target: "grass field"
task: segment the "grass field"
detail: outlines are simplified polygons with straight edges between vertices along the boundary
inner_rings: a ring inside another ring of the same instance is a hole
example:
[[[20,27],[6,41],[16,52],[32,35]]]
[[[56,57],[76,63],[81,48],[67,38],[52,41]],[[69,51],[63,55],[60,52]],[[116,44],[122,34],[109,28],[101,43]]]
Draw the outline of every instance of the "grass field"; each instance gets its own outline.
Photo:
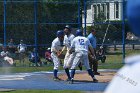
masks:
[[[124,64],[122,64],[122,52],[118,50],[118,51],[108,53],[107,56],[107,58],[106,63],[103,63],[99,62],[99,68],[102,69],[117,69],[121,68]],[[25,63],[27,63],[25,67],[18,66],[16,67],[1,67],[0,70],[0,74],[14,73],[19,72],[29,72],[44,71],[51,71],[53,70],[53,66],[52,65],[50,66],[44,65],[46,66],[40,67],[30,67],[28,66],[28,62]],[[61,90],[13,90],[15,91],[5,92],[0,92],[1,93],[85,93],[87,92],[79,91],[65,90],[59,91]],[[126,56],[129,56],[135,54],[139,54],[140,52],[140,50],[127,50],[126,52]],[[62,67],[62,65],[60,69],[64,69]]]
[[[102,69],[117,69],[121,68],[124,64],[123,63],[122,51],[120,50],[116,50],[118,51],[109,52],[107,55],[106,63],[103,63],[99,62],[99,68]],[[131,56],[129,55],[133,55],[140,54],[140,50],[133,50],[129,49],[131,50],[126,50],[126,57]]]
[[[118,51],[113,52],[109,52],[107,55],[107,58],[105,63],[101,63],[99,60],[99,69],[117,69],[121,68],[124,64],[122,62],[123,58],[122,57],[122,52],[118,50]],[[44,71],[51,71],[53,70],[53,66],[51,65],[47,66],[49,65],[46,65],[42,67],[29,67],[29,62],[25,62],[27,63],[26,66],[22,67],[24,66],[10,67],[0,67],[0,74],[7,73],[23,72],[29,72]],[[127,56],[140,53],[140,50],[127,50],[126,52],[126,56]],[[61,69],[63,69],[62,65],[60,68]]]

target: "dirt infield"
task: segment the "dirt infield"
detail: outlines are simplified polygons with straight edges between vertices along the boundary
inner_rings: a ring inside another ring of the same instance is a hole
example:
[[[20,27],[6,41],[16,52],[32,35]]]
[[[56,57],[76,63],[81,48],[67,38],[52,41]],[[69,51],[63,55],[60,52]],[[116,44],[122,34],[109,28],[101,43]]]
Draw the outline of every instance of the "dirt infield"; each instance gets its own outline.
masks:
[[[96,77],[99,81],[99,82],[103,83],[107,83],[111,81],[116,72],[100,72],[100,75],[96,75]],[[92,81],[92,79],[88,74],[87,72],[83,72],[81,73],[76,73],[74,78],[75,80],[86,81]],[[64,74],[63,74],[59,76],[61,79],[66,80],[67,78],[68,77]]]

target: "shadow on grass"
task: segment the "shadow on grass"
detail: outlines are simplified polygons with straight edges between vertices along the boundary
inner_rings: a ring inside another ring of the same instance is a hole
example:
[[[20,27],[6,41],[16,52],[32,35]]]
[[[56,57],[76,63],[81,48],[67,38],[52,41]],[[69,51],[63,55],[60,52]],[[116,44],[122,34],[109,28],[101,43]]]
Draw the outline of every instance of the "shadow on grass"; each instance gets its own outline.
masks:
[[[96,82],[96,83],[95,82],[87,80],[74,80],[73,84],[79,84],[90,83],[95,83],[96,84],[97,83],[108,83],[106,82],[99,82],[101,81]]]
[[[109,52],[107,53],[105,54],[107,55],[122,55],[122,52]]]

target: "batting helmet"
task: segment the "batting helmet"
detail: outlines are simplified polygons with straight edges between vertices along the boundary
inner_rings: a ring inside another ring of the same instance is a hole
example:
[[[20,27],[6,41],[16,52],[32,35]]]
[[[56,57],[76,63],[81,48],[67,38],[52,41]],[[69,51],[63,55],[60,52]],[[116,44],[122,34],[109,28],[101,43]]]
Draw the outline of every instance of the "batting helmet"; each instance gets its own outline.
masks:
[[[71,30],[71,26],[69,25],[65,25],[67,26],[63,27],[69,29],[70,32]]]
[[[134,34],[140,37],[140,10],[139,12],[140,8],[140,0],[134,0],[136,1],[132,0],[128,0],[127,9],[127,13],[128,21],[131,27]]]
[[[81,29],[77,29],[79,30],[76,30],[76,36],[83,36],[83,31]]]
[[[58,30],[57,33],[57,37],[65,36],[64,35],[64,31],[62,30]]]

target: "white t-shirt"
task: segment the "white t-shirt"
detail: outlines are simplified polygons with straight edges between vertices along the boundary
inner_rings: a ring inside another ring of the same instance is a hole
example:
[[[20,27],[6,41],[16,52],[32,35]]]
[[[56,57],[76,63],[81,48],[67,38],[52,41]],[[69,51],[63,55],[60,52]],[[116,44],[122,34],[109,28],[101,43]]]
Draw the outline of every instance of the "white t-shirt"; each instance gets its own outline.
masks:
[[[113,79],[105,91],[105,93],[140,93],[140,55],[135,55],[137,56],[132,56],[125,59],[125,64],[126,62],[125,66],[120,69],[114,77]]]
[[[62,47],[59,39],[58,37],[54,39],[51,46],[51,52],[56,52],[62,50],[63,46]]]
[[[1,54],[2,57],[4,57],[8,55],[10,53],[7,51],[2,51]]]
[[[70,36],[65,35],[64,38],[64,44],[66,45],[67,49],[68,50],[69,50],[72,42],[75,37],[73,34],[68,35]]]
[[[88,47],[91,46],[90,41],[85,37],[82,36],[78,36],[74,38],[72,42],[71,47],[75,48],[75,52],[82,51],[88,52]]]
[[[26,44],[20,44],[18,45],[19,53],[25,52],[27,47]]]

